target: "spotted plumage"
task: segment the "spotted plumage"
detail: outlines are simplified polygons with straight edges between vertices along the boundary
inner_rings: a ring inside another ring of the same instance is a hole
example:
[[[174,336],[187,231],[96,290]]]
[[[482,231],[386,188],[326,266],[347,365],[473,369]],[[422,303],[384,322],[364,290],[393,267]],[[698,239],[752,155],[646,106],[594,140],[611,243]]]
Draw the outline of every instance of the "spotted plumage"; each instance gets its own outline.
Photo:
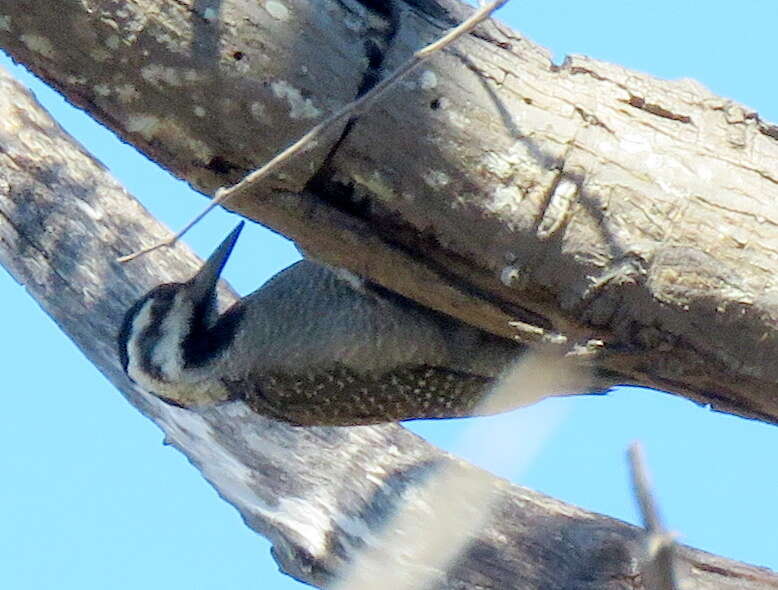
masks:
[[[300,425],[359,425],[419,418],[457,417],[478,414],[478,403],[517,352],[516,345],[421,307],[401,297],[371,285],[356,286],[328,267],[306,260],[293,265],[219,316],[216,310],[215,284],[241,229],[237,227],[189,282],[156,286],[127,311],[119,338],[119,353],[126,372],[138,384],[164,400],[183,407],[194,407],[240,399],[262,415]]]
[[[299,425],[359,425],[407,420],[421,417],[430,418],[448,418],[474,415],[481,397],[491,384],[491,379],[438,367],[405,366],[377,375],[361,375],[342,366],[337,366],[327,373],[268,374],[259,376],[246,388],[244,383],[227,384],[237,397],[242,397],[253,410],[259,413]]]

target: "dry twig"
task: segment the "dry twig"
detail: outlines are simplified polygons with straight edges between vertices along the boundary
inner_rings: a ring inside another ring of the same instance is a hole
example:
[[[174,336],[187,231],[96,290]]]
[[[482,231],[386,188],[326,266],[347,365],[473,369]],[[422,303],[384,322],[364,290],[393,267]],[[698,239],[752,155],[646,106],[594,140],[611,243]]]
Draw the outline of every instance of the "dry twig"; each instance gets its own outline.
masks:
[[[650,485],[643,449],[639,442],[635,442],[630,447],[628,452],[633,488],[641,513],[646,534],[646,560],[642,567],[644,587],[648,590],[678,590],[677,577],[675,567],[675,548],[674,535],[664,529]]]

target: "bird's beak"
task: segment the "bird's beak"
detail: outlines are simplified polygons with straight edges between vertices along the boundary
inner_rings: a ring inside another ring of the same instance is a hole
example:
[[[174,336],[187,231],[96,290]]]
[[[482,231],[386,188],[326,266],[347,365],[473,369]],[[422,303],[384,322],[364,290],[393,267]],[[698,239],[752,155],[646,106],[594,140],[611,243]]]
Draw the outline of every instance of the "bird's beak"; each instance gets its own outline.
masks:
[[[196,301],[202,301],[213,296],[220,275],[245,223],[241,221],[210,256],[197,273],[190,281],[192,297]]]

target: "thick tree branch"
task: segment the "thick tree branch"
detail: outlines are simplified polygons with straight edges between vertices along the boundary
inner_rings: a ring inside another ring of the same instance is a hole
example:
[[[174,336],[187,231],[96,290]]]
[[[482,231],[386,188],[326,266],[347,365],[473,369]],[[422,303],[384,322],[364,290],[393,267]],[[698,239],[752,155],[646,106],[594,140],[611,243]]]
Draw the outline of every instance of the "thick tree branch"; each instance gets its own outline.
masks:
[[[116,329],[127,306],[151,284],[188,277],[198,262],[182,244],[126,266],[115,263],[116,255],[165,236],[165,230],[38,107],[34,100],[4,73],[0,73],[0,261],[127,398],[165,431],[167,441],[179,448],[228,502],[238,509],[249,526],[272,540],[275,555],[285,572],[319,586],[329,586],[361,550],[374,548],[382,528],[401,505],[424,514],[430,510],[419,490],[441,471],[449,482],[470,482],[447,490],[463,516],[489,493],[493,500],[467,546],[450,568],[424,572],[433,576],[432,588],[551,588],[583,590],[637,589],[641,531],[620,521],[589,513],[493,477],[439,451],[398,426],[346,428],[296,428],[259,417],[237,402],[197,413],[170,407],[132,388],[119,367],[115,347]],[[778,587],[778,575],[681,546],[678,552],[679,567],[693,589],[765,590]],[[467,495],[478,489],[478,502]]]
[[[229,200],[241,193],[254,193],[259,190],[263,190],[263,181],[286,163],[313,147],[337,126],[342,123],[352,120],[363,114],[384,94],[410,73],[415,70],[431,57],[473,30],[492,15],[495,11],[509,0],[493,0],[478,8],[473,14],[442,37],[418,50],[405,62],[366,91],[360,94],[352,101],[343,106],[315,125],[293,143],[282,150],[259,168],[250,172],[233,186],[219,188],[208,205],[170,239],[158,244],[120,258],[119,262],[128,262],[159,248],[172,245],[182,237],[212,210],[218,206],[227,204]]]
[[[309,253],[362,274],[422,303],[499,334],[587,348],[599,368],[621,382],[660,387],[722,410],[778,422],[778,303],[774,269],[778,238],[778,171],[778,129],[736,103],[714,96],[692,81],[668,82],[577,56],[556,67],[542,50],[500,25],[487,23],[385,97],[371,112],[273,177],[263,192],[238,199],[230,207],[293,238]],[[239,179],[373,83],[380,72],[394,67],[461,17],[462,7],[451,1],[360,3],[356,1],[289,0],[285,3],[100,1],[60,4],[55,12],[42,0],[22,0],[0,9],[0,44],[64,94],[177,175],[207,193]]]
[[[433,59],[428,68],[336,138],[286,167],[262,193],[238,199],[230,206],[290,236],[315,256],[352,269],[423,303],[502,335],[578,345],[602,341],[595,363],[620,381],[660,387],[727,411],[775,422],[778,417],[778,309],[773,268],[778,238],[778,219],[771,204],[778,198],[778,130],[739,105],[714,96],[690,81],[669,83],[581,57],[556,68],[540,49],[501,27],[487,23],[455,49]],[[41,1],[16,2],[3,16],[0,44],[52,84],[169,169],[207,193],[242,176],[369,85],[379,69],[395,67],[423,42],[438,36],[454,3],[394,3],[381,15],[354,1],[293,0],[268,11],[262,5],[224,1],[205,9],[203,4],[131,2],[120,5],[95,1],[62,5],[57,12]]]

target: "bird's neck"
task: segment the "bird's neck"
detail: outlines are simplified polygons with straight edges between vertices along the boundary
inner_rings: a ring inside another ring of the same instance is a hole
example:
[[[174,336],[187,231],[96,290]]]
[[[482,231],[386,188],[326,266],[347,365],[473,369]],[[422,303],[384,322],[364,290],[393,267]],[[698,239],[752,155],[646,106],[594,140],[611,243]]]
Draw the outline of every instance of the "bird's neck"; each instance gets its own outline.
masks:
[[[234,342],[244,314],[244,308],[239,302],[217,318],[215,322],[210,322],[208,316],[208,310],[194,310],[189,331],[181,342],[181,350],[184,370],[201,368],[218,361]]]

